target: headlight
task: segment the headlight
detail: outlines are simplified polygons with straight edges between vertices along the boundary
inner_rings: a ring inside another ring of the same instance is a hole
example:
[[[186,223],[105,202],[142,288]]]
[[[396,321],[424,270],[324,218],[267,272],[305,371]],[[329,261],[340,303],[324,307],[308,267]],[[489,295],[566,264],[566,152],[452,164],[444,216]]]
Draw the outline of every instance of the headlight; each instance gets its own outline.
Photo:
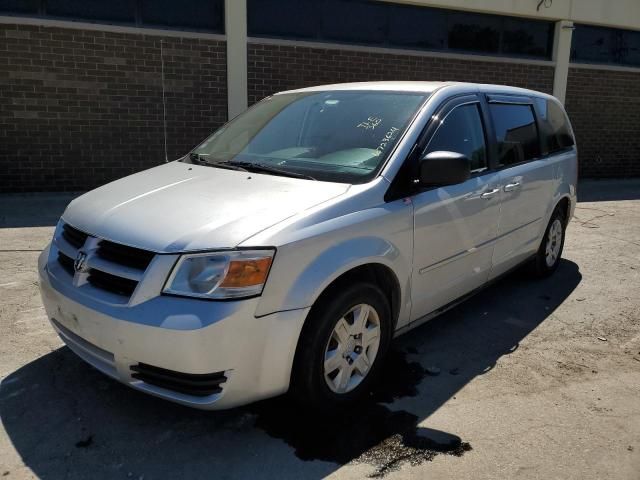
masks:
[[[272,261],[275,252],[271,250],[240,250],[236,251],[190,254],[182,255],[175,266],[162,292],[179,295],[216,299],[241,298],[260,294],[264,286]]]

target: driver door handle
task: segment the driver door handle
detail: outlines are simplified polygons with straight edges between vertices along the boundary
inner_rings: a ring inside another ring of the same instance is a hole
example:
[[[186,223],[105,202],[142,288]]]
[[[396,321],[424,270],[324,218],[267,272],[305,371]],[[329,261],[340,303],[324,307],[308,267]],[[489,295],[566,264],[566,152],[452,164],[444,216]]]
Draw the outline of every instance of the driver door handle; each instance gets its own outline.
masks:
[[[504,187],[504,191],[507,192],[512,191],[518,188],[521,184],[520,182],[513,182],[515,183],[506,184]]]
[[[487,199],[492,198],[495,194],[499,192],[500,190],[499,188],[495,188],[493,189],[481,194],[480,197],[483,199]]]

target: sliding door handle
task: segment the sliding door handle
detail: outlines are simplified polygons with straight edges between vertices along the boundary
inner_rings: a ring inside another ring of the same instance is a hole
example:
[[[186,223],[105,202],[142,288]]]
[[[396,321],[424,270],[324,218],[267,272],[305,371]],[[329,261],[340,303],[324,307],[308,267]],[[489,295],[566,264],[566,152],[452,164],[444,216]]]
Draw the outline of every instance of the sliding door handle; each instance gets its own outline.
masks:
[[[513,182],[515,183],[506,184],[504,187],[504,191],[507,192],[512,191],[520,187],[521,183],[519,182]]]
[[[483,199],[490,199],[500,191],[500,189],[496,188],[493,189],[481,194],[480,197]]]

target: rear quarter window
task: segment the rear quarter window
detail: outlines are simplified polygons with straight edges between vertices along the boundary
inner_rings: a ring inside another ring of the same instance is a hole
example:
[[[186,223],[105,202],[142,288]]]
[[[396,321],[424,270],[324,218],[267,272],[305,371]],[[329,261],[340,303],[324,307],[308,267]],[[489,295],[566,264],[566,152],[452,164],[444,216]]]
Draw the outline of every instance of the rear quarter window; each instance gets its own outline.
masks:
[[[575,141],[572,134],[566,114],[560,106],[553,101],[541,98],[535,99],[541,132],[542,142],[544,153],[551,154],[568,148],[574,145]]]
[[[532,105],[526,104],[504,104],[496,103],[489,106],[495,129],[498,146],[498,157],[500,167],[519,163],[540,157],[541,153],[539,136]]]

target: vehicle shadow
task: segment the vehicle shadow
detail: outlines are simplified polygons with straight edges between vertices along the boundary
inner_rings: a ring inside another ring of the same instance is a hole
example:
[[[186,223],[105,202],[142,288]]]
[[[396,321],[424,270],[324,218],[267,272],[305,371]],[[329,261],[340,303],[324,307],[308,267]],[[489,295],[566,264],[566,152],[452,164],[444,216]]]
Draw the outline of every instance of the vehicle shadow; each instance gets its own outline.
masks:
[[[440,454],[461,455],[473,447],[464,442],[464,432],[438,432],[428,428],[428,418],[474,378],[492,369],[502,356],[512,353],[527,335],[544,322],[581,282],[581,275],[576,264],[564,259],[551,279],[531,280],[518,271],[452,310],[395,341],[393,350],[375,393],[353,411],[330,415],[310,414],[282,398],[224,412],[201,412],[158,400],[111,381],[82,362],[66,348],[60,348],[28,364],[6,377],[0,387],[0,414],[5,431],[25,464],[40,478],[159,478],[323,478],[348,462],[362,463],[365,472],[378,477],[406,462],[414,465]]]

